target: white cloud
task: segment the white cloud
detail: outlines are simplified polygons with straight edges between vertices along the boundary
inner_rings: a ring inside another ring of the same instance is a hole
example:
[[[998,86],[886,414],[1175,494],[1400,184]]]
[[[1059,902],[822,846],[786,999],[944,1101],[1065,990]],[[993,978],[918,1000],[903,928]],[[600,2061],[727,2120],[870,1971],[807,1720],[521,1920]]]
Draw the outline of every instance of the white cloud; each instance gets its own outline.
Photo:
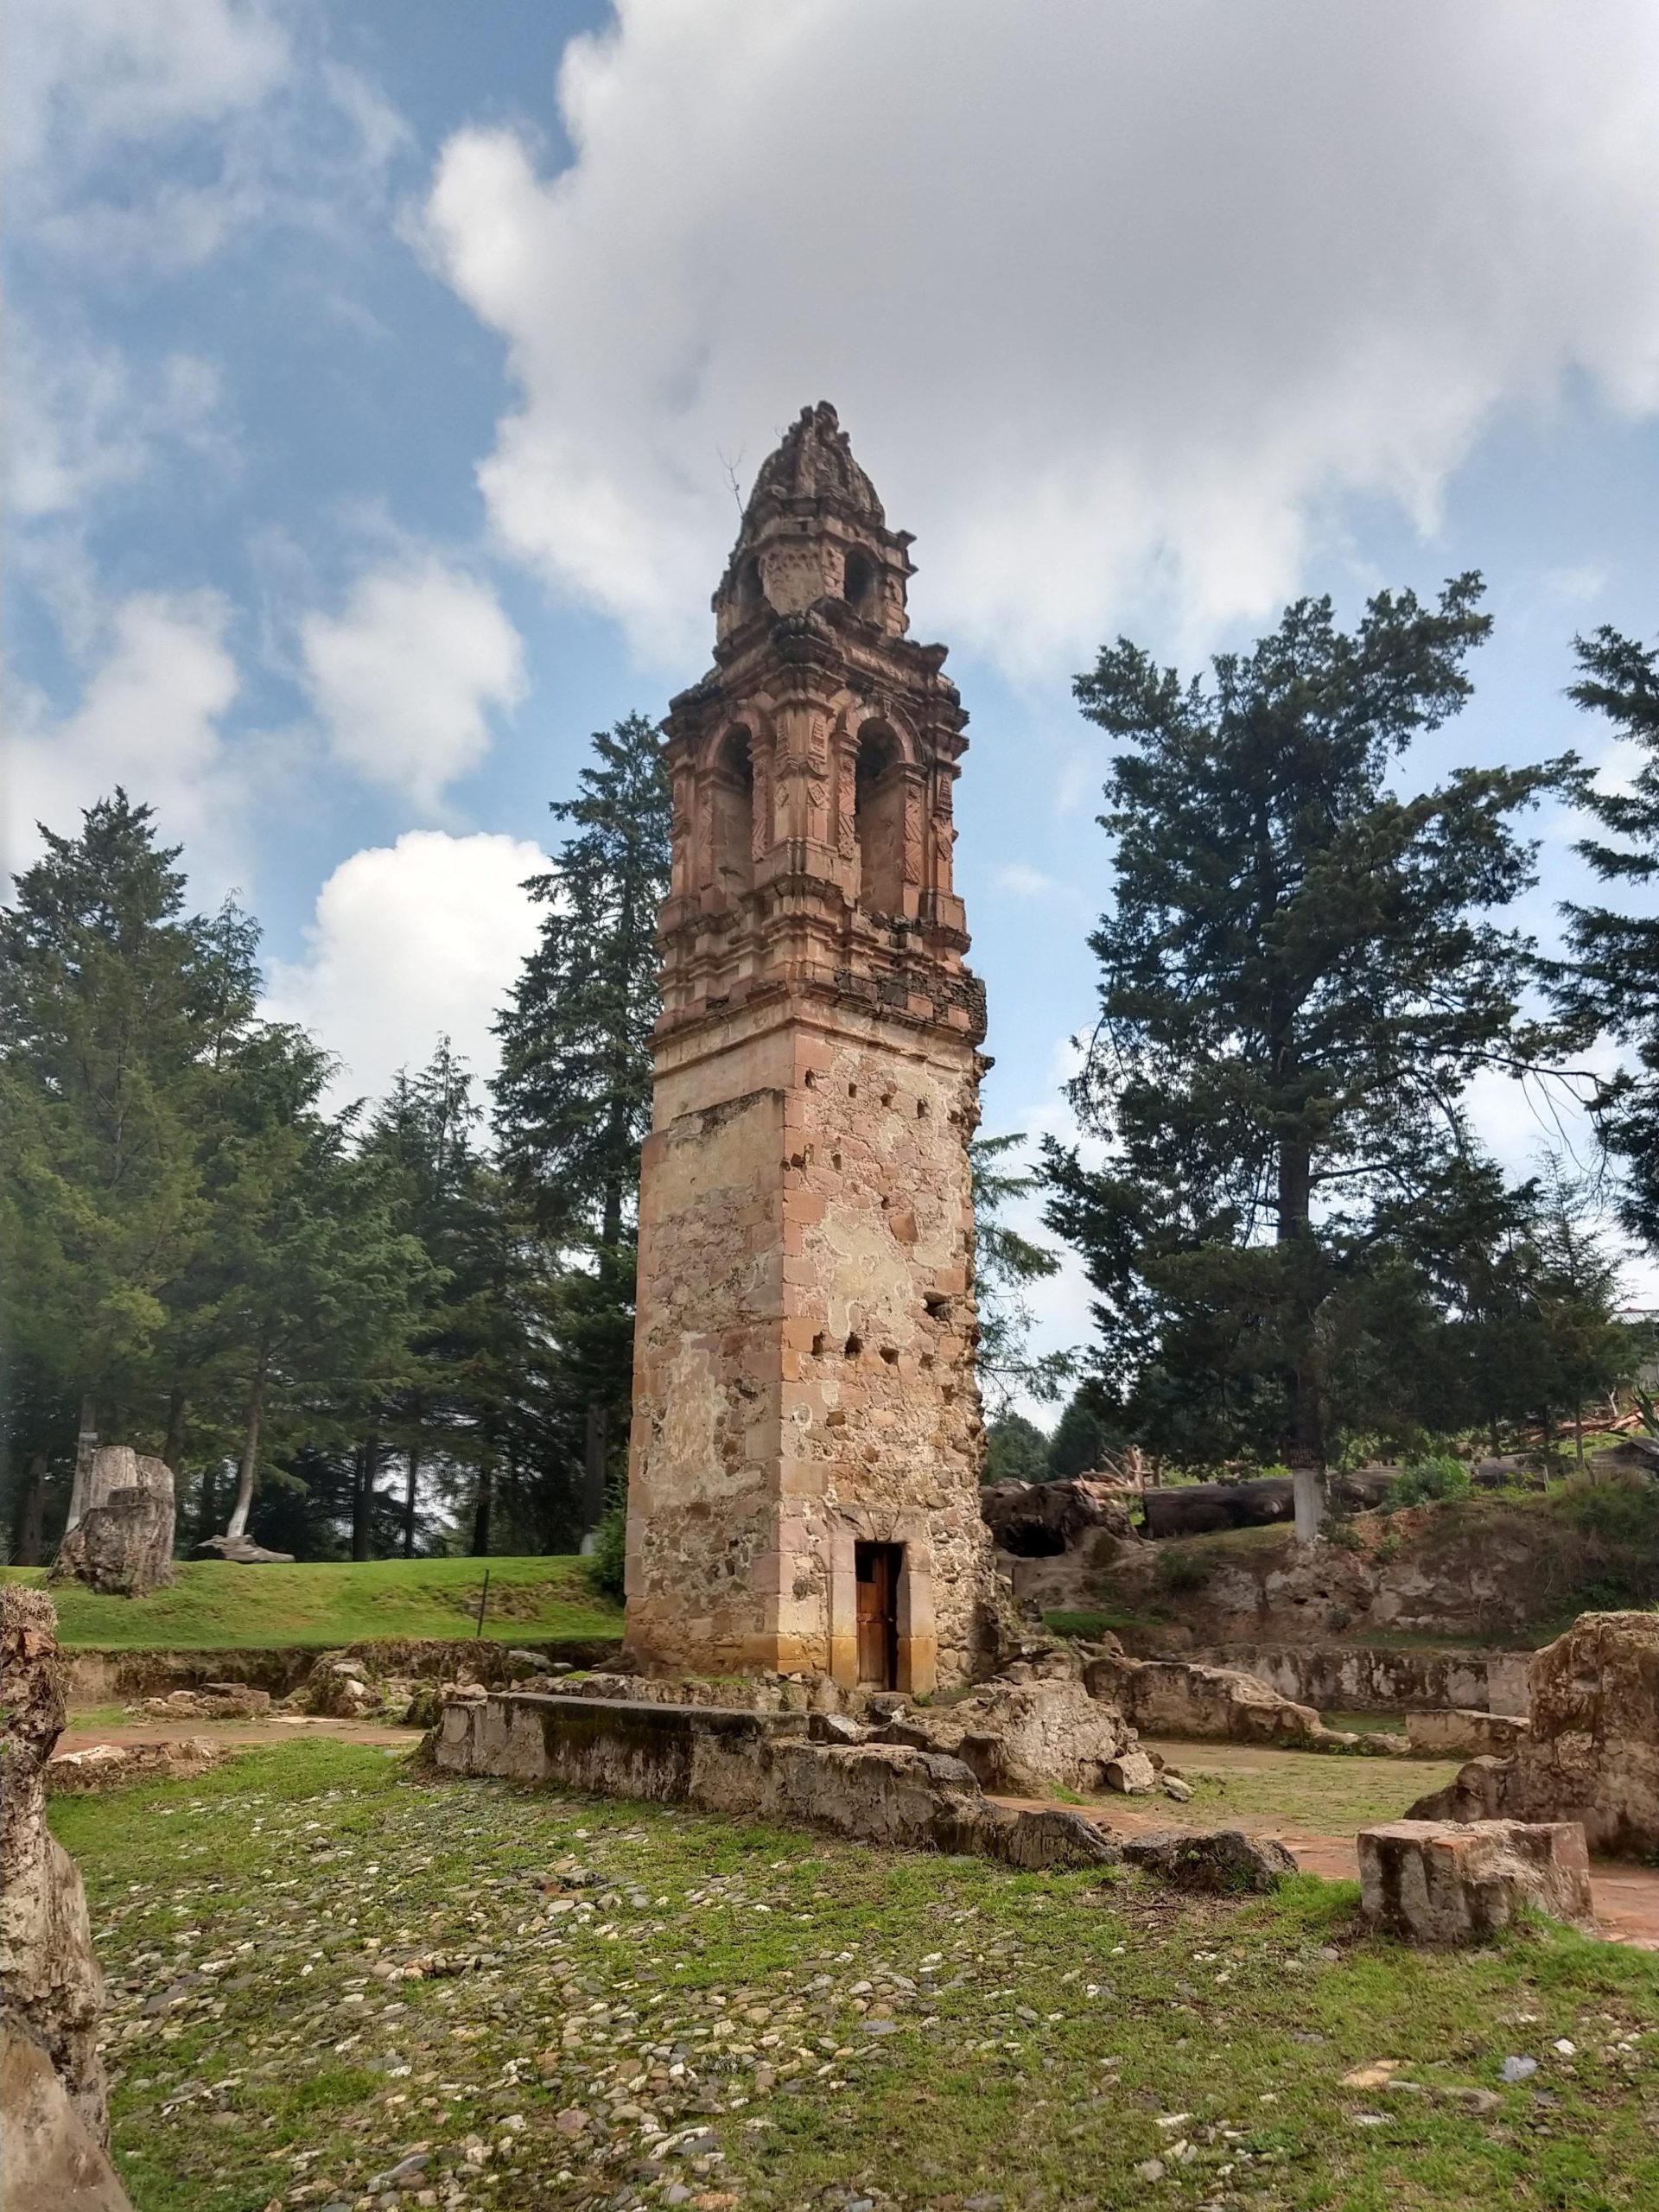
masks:
[[[493,1073],[498,1056],[491,1026],[539,931],[539,911],[521,887],[525,878],[547,870],[547,857],[534,843],[503,835],[405,832],[392,847],[359,849],[334,870],[320,891],[303,959],[271,966],[267,1012],[309,1028],[344,1064],[334,1089],[336,1099],[383,1096],[398,1068],[423,1065],[446,1033],[480,1077]]]
[[[452,286],[505,340],[521,399],[480,474],[499,539],[555,586],[612,613],[653,654],[701,652],[707,595],[734,533],[726,457],[747,476],[803,403],[833,397],[895,521],[920,533],[922,620],[1024,671],[1086,652],[1109,623],[1172,607],[1191,633],[1266,611],[1298,586],[1309,547],[1344,493],[1391,499],[1427,528],[1449,474],[1500,411],[1547,405],[1575,374],[1631,413],[1659,400],[1659,15],[1647,0],[1605,0],[1592,21],[1550,0],[1403,0],[1389,9],[1284,0],[1054,0],[1034,12],[989,0],[619,1],[615,29],[568,48],[559,92],[575,163],[550,180],[511,130],[468,128],[444,147],[425,211],[429,251]]]
[[[1026,864],[1015,862],[1003,865],[995,869],[994,880],[999,888],[1017,898],[1033,899],[1050,897],[1061,887],[1052,876]]]
[[[425,810],[437,807],[446,785],[480,764],[490,747],[489,709],[512,707],[525,690],[522,640],[490,590],[474,579],[428,556],[361,577],[338,617],[314,612],[301,622],[301,642],[308,689],[330,733],[334,753],[341,763],[369,780],[404,791]]]
[[[285,32],[264,7],[219,0],[50,0],[15,12],[9,41],[7,120],[10,163],[22,169],[53,158],[81,168],[115,150],[174,135],[193,125],[219,121],[263,101],[285,80],[292,61]]]
[[[137,594],[119,602],[107,618],[100,658],[73,711],[54,717],[37,694],[17,701],[12,738],[0,754],[4,785],[3,858],[13,873],[38,853],[37,820],[60,835],[78,830],[79,810],[122,784],[133,799],[154,805],[166,842],[187,843],[188,862],[220,884],[238,833],[245,793],[224,743],[219,723],[239,690],[238,671],[224,639],[229,609],[217,594]]]
[[[47,344],[38,333],[24,332],[11,346],[11,433],[8,444],[10,508],[24,523],[82,510],[96,497],[137,482],[149,471],[163,442],[212,456],[223,471],[234,466],[234,450],[223,424],[220,376],[214,364],[194,355],[174,353],[138,373],[123,355],[106,346],[71,339]]]
[[[347,230],[379,208],[387,168],[410,137],[402,116],[357,72],[327,57],[305,11],[255,0],[41,0],[14,10],[8,45],[5,121],[15,257],[45,257],[60,275],[64,263],[95,264],[127,279],[138,265],[175,271],[197,267],[253,225],[276,219],[321,230]]]

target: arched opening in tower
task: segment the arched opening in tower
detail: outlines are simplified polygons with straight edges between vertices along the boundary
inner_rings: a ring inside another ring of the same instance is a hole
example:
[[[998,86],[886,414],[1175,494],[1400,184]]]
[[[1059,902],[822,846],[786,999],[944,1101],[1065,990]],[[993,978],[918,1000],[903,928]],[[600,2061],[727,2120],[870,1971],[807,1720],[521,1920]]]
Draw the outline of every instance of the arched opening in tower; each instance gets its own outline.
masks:
[[[855,777],[855,824],[860,861],[859,903],[868,912],[889,915],[903,911],[905,788],[901,750],[891,732],[872,724],[861,734]]]
[[[749,732],[741,728],[733,730],[721,745],[711,774],[711,810],[712,877],[715,886],[734,898],[753,887],[753,775]]]
[[[874,564],[867,555],[854,549],[846,555],[843,571],[843,598],[857,613],[869,614],[875,575]]]

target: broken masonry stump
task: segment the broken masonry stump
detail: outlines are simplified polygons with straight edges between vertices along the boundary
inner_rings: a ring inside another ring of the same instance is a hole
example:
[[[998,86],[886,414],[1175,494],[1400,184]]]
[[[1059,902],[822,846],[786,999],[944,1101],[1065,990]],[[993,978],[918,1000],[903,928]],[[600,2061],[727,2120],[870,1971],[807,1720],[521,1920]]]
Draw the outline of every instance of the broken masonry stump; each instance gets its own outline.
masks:
[[[173,1471],[161,1459],[139,1454],[127,1446],[105,1446],[94,1453],[87,1482],[86,1510],[66,1533],[49,1580],[80,1581],[99,1593],[143,1597],[172,1582],[175,1511]]]
[[[5,2212],[54,2212],[70,2204],[94,2212],[123,2212],[128,2202],[103,2152],[108,2132],[105,2077],[98,2050],[98,2024],[105,1998],[79,1871],[45,1826],[45,1766],[65,1723],[67,1675],[57,1649],[55,1608],[44,1592],[8,1584],[0,1589],[0,2130],[3,2131]]]
[[[1523,1905],[1593,1934],[1595,1928],[1585,1833],[1580,1823],[1495,1820],[1463,1823],[1405,1819],[1360,1832],[1357,1840],[1363,1911],[1375,1925],[1412,1943],[1427,1946],[1461,1945],[1480,1941],[1512,1925]]]

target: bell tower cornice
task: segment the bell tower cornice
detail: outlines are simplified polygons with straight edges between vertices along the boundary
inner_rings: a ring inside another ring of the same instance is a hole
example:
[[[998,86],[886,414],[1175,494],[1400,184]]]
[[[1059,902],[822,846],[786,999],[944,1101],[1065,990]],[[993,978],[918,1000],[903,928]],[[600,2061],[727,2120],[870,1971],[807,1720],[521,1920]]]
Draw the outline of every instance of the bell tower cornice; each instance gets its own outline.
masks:
[[[889,1005],[910,1021],[938,1020],[978,1040],[983,1027],[980,987],[963,964],[969,941],[953,880],[953,786],[966,746],[967,714],[944,667],[947,650],[906,636],[910,533],[889,531],[881,504],[830,405],[805,409],[757,475],[734,550],[715,598],[715,668],[671,703],[665,753],[674,798],[672,893],[664,910],[664,1034],[789,987]]]

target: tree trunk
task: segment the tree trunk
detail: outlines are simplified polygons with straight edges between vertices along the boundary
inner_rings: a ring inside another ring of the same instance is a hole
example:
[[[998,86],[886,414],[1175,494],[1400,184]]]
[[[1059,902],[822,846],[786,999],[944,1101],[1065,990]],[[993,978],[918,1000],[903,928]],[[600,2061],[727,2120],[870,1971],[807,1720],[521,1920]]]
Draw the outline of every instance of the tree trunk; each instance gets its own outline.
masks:
[[[95,1398],[89,1393],[83,1395],[80,1403],[75,1467],[65,1534],[75,1526],[86,1509],[90,1477],[98,1446],[97,1414]]]
[[[494,1466],[493,1456],[486,1456],[480,1463],[478,1471],[478,1484],[475,1499],[471,1551],[473,1557],[489,1556],[491,1540],[491,1522],[493,1497]]]
[[[175,1388],[169,1392],[167,1426],[161,1457],[174,1471],[176,1478],[182,1456],[187,1403],[183,1389]]]
[[[404,1514],[403,1554],[405,1559],[412,1559],[415,1550],[418,1476],[422,1455],[419,1446],[412,1445],[408,1449],[406,1458],[406,1487]]]
[[[226,1533],[228,1537],[236,1538],[244,1535],[253,1497],[263,1408],[269,1370],[269,1352],[262,1347],[247,1406],[236,1497]]]
[[[1573,1423],[1576,1459],[1579,1471],[1581,1474],[1585,1465],[1584,1431],[1581,1404],[1574,1407]]]
[[[379,1446],[378,1437],[372,1435],[365,1439],[355,1462],[353,1488],[352,1555],[353,1561],[367,1561],[372,1555],[372,1510],[378,1465]]]
[[[45,1479],[48,1462],[43,1451],[31,1455],[18,1503],[13,1555],[16,1565],[36,1567],[42,1563]]]
[[[1324,1513],[1325,1443],[1320,1383],[1314,1351],[1314,1315],[1305,1309],[1299,1292],[1293,1290],[1296,1304],[1287,1383],[1289,1402],[1285,1456],[1292,1478],[1296,1541],[1304,1545],[1316,1541]],[[1306,1244],[1311,1236],[1312,1156],[1307,1145],[1283,1143],[1279,1153],[1276,1237],[1281,1251]]]
[[[605,1512],[610,1413],[608,1407],[591,1403],[587,1408],[582,1508],[584,1535],[597,1529]]]

